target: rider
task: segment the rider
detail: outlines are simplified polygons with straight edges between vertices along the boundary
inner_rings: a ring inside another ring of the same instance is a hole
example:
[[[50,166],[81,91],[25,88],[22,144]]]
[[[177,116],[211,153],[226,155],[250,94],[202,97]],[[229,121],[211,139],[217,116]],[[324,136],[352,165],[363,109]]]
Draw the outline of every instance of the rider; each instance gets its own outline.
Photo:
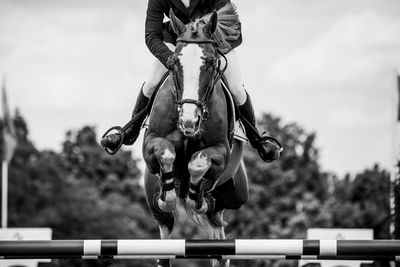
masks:
[[[178,18],[185,24],[214,10],[218,10],[230,2],[230,0],[149,0],[145,25],[145,41],[147,46],[151,52],[157,59],[153,66],[151,75],[147,81],[143,84],[133,110],[132,117],[134,117],[141,111],[146,108],[150,98],[155,90],[158,84],[167,71],[168,60],[174,53],[177,36],[173,30],[169,22],[163,22],[164,16],[169,16],[170,8]],[[224,74],[230,90],[238,107],[240,113],[251,125],[244,124],[247,136],[251,145],[258,150],[259,154],[264,161],[269,162],[279,157],[278,146],[272,145],[268,140],[264,140],[255,132],[248,128],[256,128],[256,122],[252,103],[249,95],[244,87],[238,61],[234,49],[242,43],[241,33],[240,36],[234,40],[229,41],[230,47],[222,51],[227,59],[228,65]],[[126,129],[125,133],[125,137],[123,141],[125,145],[132,145],[137,139],[144,116],[135,124]],[[119,143],[121,137],[118,133],[107,136],[107,141],[104,145],[110,148],[116,147]]]

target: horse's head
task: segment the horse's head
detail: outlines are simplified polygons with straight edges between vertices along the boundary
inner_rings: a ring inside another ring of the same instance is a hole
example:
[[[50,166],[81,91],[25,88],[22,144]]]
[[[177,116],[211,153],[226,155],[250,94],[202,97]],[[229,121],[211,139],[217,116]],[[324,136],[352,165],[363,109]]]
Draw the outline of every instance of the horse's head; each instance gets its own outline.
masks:
[[[169,61],[169,66],[173,73],[175,81],[175,95],[179,117],[178,128],[185,136],[192,137],[200,133],[201,125],[202,121],[207,119],[208,113],[208,101],[213,89],[215,79],[219,70],[219,59],[216,47],[212,37],[217,25],[217,14],[215,11],[208,20],[202,19],[198,19],[186,25],[185,25],[170,11],[171,25],[178,36],[176,49],[172,57]]]

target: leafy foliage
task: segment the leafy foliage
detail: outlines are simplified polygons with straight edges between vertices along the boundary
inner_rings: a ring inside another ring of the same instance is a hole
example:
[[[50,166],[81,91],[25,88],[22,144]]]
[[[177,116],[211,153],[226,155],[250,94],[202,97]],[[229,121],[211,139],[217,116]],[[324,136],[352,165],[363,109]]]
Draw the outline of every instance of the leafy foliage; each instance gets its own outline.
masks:
[[[9,181],[9,227],[52,227],[54,239],[106,238],[158,238],[158,228],[147,209],[138,162],[128,151],[122,151],[113,156],[107,155],[99,146],[94,127],[86,126],[76,131],[67,131],[60,152],[37,150],[30,140],[27,124],[18,111],[14,119],[19,143],[10,166]],[[249,179],[250,197],[248,203],[239,210],[227,211],[225,218],[229,224],[227,228],[228,238],[305,238],[307,228],[316,227],[341,227],[374,228],[376,238],[389,238],[389,173],[376,165],[352,177],[338,178],[335,174],[324,172],[318,162],[319,154],[315,145],[316,133],[309,133],[296,123],[284,124],[281,119],[269,114],[264,114],[259,121],[261,128],[267,128],[270,134],[278,138],[284,146],[284,152],[281,159],[269,164],[262,163],[255,151],[248,147],[245,152],[245,162]],[[95,262],[87,261],[82,264],[88,266],[108,265],[113,266],[154,266],[154,261],[118,262]],[[184,237],[194,232],[196,237],[200,236],[199,231],[193,223],[184,219],[176,230],[176,237]],[[261,261],[252,261],[251,266],[266,266],[271,264],[283,266],[295,266],[297,262]],[[59,261],[52,262],[52,266],[83,266],[80,261]],[[177,261],[175,266],[195,266],[204,265],[204,261]],[[236,261],[233,266],[249,266],[248,262]]]

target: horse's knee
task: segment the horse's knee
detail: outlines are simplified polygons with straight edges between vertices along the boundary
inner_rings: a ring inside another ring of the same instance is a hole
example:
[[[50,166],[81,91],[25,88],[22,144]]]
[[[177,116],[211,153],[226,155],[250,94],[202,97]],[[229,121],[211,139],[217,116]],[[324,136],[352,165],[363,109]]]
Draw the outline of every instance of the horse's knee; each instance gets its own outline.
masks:
[[[175,150],[173,145],[168,142],[164,142],[164,145],[160,145],[159,147],[155,149],[154,153],[157,160],[161,168],[164,172],[172,172],[173,168],[173,164],[175,160],[176,156]]]
[[[201,151],[194,153],[188,165],[188,169],[191,177],[191,182],[195,184],[197,184],[198,180],[201,179],[211,166],[211,157],[206,153],[202,151]]]

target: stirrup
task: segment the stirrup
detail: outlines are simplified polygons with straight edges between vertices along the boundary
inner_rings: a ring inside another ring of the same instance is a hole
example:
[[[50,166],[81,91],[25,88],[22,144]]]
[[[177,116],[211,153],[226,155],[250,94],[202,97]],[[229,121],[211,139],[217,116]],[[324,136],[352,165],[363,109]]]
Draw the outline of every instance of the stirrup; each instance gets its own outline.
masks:
[[[100,142],[103,147],[108,154],[113,155],[120,149],[123,144],[124,139],[124,135],[125,135],[122,129],[123,128],[119,126],[115,126],[113,127],[112,127],[103,134]],[[109,149],[111,148],[107,147],[105,142],[106,138],[110,133],[111,132],[115,131],[117,132],[113,134],[119,134],[120,136],[120,140],[118,144],[115,149]]]
[[[261,143],[263,144],[267,142],[267,141],[271,141],[277,145],[279,149],[280,153],[281,152],[283,151],[283,147],[279,141],[275,138],[271,136],[267,135],[267,131],[264,131],[261,136]]]
[[[267,131],[264,131],[261,136],[261,140],[260,140],[258,145],[257,148],[258,153],[262,160],[266,162],[267,163],[269,163],[279,158],[283,150],[283,148],[279,141],[275,138],[271,136],[267,135]],[[274,155],[270,155],[271,151],[267,153],[265,149],[264,144],[266,144],[269,143],[276,145],[276,150],[273,151]]]
[[[102,136],[102,141],[109,134],[112,132],[120,134],[121,138],[120,142],[116,149],[110,149],[104,146],[102,142],[101,143],[106,152],[111,155],[115,154],[121,147],[124,143],[126,136],[127,129],[129,132],[129,128],[134,127],[136,127],[137,122],[140,122],[140,126],[137,127],[141,126],[141,124],[147,115],[147,109],[145,108],[135,115],[126,125],[122,127],[120,126],[116,126],[112,127],[105,132]],[[139,129],[140,132],[140,128]]]

